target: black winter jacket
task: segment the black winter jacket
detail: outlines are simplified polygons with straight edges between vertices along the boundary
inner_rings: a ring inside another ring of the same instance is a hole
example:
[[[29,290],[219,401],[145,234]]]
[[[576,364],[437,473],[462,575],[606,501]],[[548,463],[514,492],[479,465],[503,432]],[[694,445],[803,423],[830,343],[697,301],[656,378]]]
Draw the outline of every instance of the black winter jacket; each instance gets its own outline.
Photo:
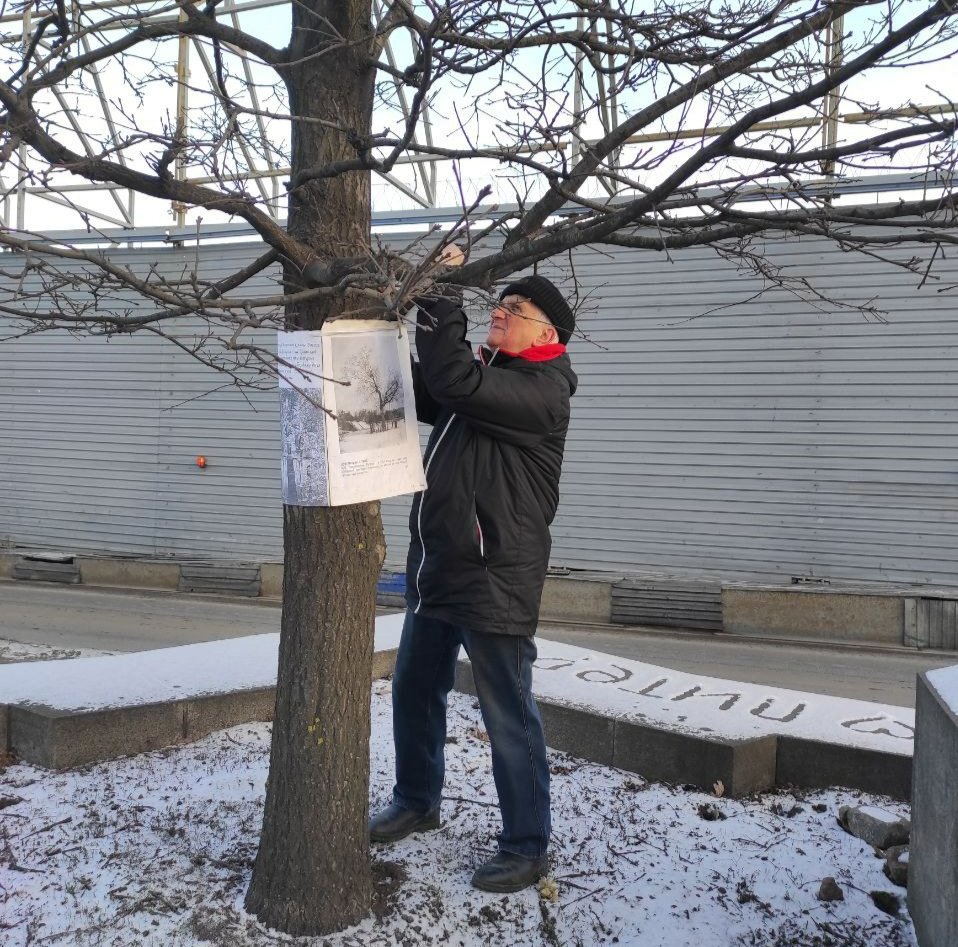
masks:
[[[466,319],[462,308],[446,299],[421,301],[416,341],[420,363],[413,366],[418,418],[434,427],[424,455],[427,489],[414,497],[410,518],[411,543],[407,563],[407,604],[412,611],[478,631],[518,635],[534,635],[551,546],[549,529],[558,505],[560,475],[571,401],[578,382],[565,353],[544,362],[483,350],[477,362],[466,340]],[[434,329],[427,314],[439,321]]]

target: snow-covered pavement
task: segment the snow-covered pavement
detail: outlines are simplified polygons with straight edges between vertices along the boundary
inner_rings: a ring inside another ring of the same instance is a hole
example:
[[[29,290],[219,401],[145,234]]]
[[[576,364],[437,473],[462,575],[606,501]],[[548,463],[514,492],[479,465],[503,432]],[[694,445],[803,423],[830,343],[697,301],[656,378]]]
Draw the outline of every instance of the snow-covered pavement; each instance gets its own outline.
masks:
[[[915,947],[913,928],[904,910],[894,918],[874,906],[871,891],[902,893],[881,874],[881,862],[865,844],[843,832],[834,820],[840,803],[865,803],[906,815],[906,806],[852,792],[776,793],[739,801],[644,782],[638,777],[550,752],[554,793],[553,877],[558,887],[557,901],[531,891],[508,897],[483,894],[468,886],[472,868],[493,851],[498,818],[484,734],[471,697],[450,695],[450,739],[443,829],[375,851],[380,881],[377,912],[357,928],[315,943],[331,947],[529,945],[637,945],[653,947]],[[260,825],[269,749],[269,725],[255,724],[220,732],[198,743],[57,774],[20,764],[9,766],[0,778],[0,942],[11,947],[31,945],[181,947],[204,944],[247,947],[293,942],[263,928],[241,910]],[[374,684],[371,795],[374,806],[387,801],[393,772],[388,681]],[[816,897],[824,877],[836,877],[845,900],[825,904]]]

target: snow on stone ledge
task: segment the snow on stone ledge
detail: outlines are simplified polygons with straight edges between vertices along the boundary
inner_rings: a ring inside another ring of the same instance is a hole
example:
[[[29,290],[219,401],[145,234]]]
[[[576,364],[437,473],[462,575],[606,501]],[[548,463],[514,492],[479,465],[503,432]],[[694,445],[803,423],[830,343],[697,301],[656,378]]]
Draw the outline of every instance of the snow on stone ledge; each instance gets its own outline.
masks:
[[[719,738],[738,739],[767,735],[782,735],[909,756],[913,753],[915,713],[909,708],[829,696],[764,685],[732,681],[691,674],[554,642],[539,638],[533,693],[554,703],[595,711],[611,717],[692,733],[707,733]]]
[[[927,672],[927,679],[937,691],[952,713],[958,716],[958,665],[956,665]]]
[[[913,752],[914,716],[913,709],[699,676],[539,638],[534,684],[535,696],[553,703],[580,708],[611,718],[726,739],[786,735],[833,744],[877,750],[907,756]],[[129,654],[0,666],[0,704],[41,705],[67,712],[147,704],[275,685],[279,635],[265,634]],[[404,614],[376,618],[376,651],[390,650],[398,645]]]
[[[276,681],[279,635],[272,633],[110,656],[0,665],[0,704],[40,705],[59,710],[93,710],[154,703],[273,686]],[[375,650],[385,651],[398,647],[404,615],[379,616],[376,621]]]

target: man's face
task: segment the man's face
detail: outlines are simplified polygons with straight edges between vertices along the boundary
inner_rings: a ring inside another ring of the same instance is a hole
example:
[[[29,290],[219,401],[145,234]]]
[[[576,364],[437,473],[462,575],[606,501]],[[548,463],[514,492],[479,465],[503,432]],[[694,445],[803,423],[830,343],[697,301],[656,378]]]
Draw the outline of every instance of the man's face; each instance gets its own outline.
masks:
[[[491,313],[489,330],[486,343],[489,347],[517,353],[531,347],[540,336],[551,328],[551,324],[539,308],[525,297],[514,295],[510,295],[503,298]]]

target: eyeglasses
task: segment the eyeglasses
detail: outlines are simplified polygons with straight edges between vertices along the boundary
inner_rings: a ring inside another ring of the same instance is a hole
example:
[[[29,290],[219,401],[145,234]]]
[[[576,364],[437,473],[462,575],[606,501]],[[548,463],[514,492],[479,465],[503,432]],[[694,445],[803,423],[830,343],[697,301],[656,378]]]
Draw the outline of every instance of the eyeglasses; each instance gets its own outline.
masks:
[[[526,297],[514,295],[505,297],[499,300],[495,308],[504,310],[512,314],[520,315],[519,307],[524,303],[532,302]]]

